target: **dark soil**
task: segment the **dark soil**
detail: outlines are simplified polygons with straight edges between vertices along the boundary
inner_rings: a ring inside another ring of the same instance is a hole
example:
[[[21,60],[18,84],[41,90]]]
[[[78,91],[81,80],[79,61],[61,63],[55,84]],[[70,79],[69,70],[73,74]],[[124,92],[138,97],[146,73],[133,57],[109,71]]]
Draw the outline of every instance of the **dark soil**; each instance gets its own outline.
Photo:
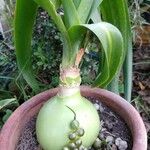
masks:
[[[98,137],[102,142],[101,150],[131,150],[132,145],[132,141],[131,134],[127,126],[120,117],[107,107],[101,103],[97,100],[95,100],[92,98],[90,98],[94,104],[97,109],[101,119],[102,128],[100,132]],[[42,150],[39,145],[36,138],[35,128],[36,116],[33,119],[26,123],[26,125],[20,137],[16,150]],[[119,138],[127,143],[127,148],[123,149],[119,148],[116,144],[116,139]],[[90,150],[95,150],[93,146]]]
[[[133,61],[134,59],[133,70],[133,92],[132,90],[133,96],[133,101],[132,101],[134,105],[141,115],[146,127],[148,136],[148,150],[150,150],[150,44],[146,45],[138,46],[135,46],[134,50],[134,54]]]

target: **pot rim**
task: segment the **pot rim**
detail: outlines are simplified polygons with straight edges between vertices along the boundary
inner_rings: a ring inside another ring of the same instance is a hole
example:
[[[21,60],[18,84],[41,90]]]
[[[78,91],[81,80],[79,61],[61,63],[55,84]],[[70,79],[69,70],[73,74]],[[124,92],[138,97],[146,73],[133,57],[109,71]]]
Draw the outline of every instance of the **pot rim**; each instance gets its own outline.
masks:
[[[88,86],[81,86],[81,94],[84,96],[89,97],[93,97],[99,100],[104,104],[107,106],[120,116],[127,124],[132,134],[133,144],[132,150],[147,150],[147,135],[144,123],[140,115],[134,107],[124,99],[118,95],[106,90],[98,88],[92,88]],[[26,122],[30,120],[34,115],[38,113],[39,110],[42,106],[45,101],[54,96],[55,96],[58,91],[59,88],[55,88],[43,92],[34,96],[17,108],[4,125],[0,133],[0,147],[1,147],[5,150],[15,150],[16,145],[18,142],[21,131],[23,128]]]

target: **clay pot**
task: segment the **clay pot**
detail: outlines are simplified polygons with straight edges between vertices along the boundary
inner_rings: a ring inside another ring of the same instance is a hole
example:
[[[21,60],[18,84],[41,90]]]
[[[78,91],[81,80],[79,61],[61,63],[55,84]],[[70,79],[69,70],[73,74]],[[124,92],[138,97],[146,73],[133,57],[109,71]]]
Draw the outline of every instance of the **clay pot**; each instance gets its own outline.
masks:
[[[139,114],[132,105],[119,96],[110,92],[109,91],[97,88],[92,88],[84,86],[81,87],[81,92],[83,96],[94,97],[94,98],[99,100],[115,112],[120,115],[127,124],[129,127],[132,133],[133,142],[133,146],[132,150],[147,150],[147,139],[146,130],[143,122]],[[15,148],[18,142],[21,132],[25,125],[31,118],[36,115],[43,104],[45,102],[51,97],[52,97],[57,94],[58,88],[56,88],[41,93],[33,97],[29,100],[20,106],[10,117],[3,127],[0,134],[0,149],[3,150],[15,150]]]

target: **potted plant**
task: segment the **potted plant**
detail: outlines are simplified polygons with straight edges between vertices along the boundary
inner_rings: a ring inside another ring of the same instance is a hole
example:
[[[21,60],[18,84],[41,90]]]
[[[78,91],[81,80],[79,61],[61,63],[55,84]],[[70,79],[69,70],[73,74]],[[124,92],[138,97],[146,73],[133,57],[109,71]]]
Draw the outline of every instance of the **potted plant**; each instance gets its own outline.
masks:
[[[32,1],[28,0],[17,0],[15,15],[15,36],[16,54],[19,67],[23,76],[34,91],[38,91],[40,87],[33,74],[31,62],[31,43],[32,29],[38,5],[42,7],[47,11],[54,21],[62,35],[63,43],[63,49],[62,62],[60,66],[60,83],[59,88],[50,90],[37,95],[18,108],[3,127],[0,138],[0,144],[3,149],[7,150],[11,150],[15,149],[18,142],[21,131],[29,120],[38,113],[36,124],[36,132],[37,138],[41,146],[44,150],[77,149],[85,149],[91,146],[97,137],[100,129],[100,124],[99,117],[95,108],[87,99],[81,96],[89,96],[97,98],[122,116],[127,123],[132,132],[133,140],[133,149],[146,150],[146,132],[142,121],[136,110],[128,103],[119,96],[105,90],[101,90],[96,88],[82,87],[80,92],[80,85],[81,81],[79,65],[89,40],[89,31],[97,37],[101,44],[101,51],[103,58],[100,62],[100,69],[97,77],[93,84],[95,86],[106,87],[112,80],[120,68],[124,60],[127,47],[130,49],[131,44],[130,37],[130,27],[128,18],[127,5],[125,1],[115,2],[113,3],[106,0],[103,1],[99,0],[51,0],[38,0]],[[118,29],[111,24],[100,20],[100,17],[99,4],[103,15],[103,19],[115,24],[122,32],[122,36]],[[113,13],[109,17],[108,12],[108,6],[114,6]],[[59,8],[63,8],[64,13],[61,17],[57,12]],[[121,22],[118,18],[121,19],[122,13],[124,14],[125,22]],[[115,12],[119,10],[117,17],[114,17]],[[118,24],[114,21],[118,19]],[[43,107],[42,106],[45,101],[47,101]],[[138,119],[139,124],[135,123]],[[94,22],[90,24],[91,20]]]

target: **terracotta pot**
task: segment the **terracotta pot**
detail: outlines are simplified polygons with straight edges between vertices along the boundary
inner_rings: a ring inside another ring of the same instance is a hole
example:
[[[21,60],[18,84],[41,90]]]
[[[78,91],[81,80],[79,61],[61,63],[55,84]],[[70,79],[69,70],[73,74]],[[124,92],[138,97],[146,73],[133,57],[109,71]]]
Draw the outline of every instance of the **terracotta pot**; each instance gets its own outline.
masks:
[[[133,142],[133,146],[132,150],[147,150],[147,139],[146,130],[143,122],[139,114],[132,105],[119,96],[108,91],[102,89],[86,87],[87,86],[82,86],[81,88],[81,92],[83,96],[86,96],[93,97],[99,100],[111,109],[121,116],[128,125],[132,133]],[[46,101],[51,97],[52,97],[57,94],[58,88],[56,88],[41,93],[35,96],[20,106],[10,117],[3,127],[0,134],[0,149],[3,150],[15,150],[15,148],[18,142],[20,134],[25,125],[31,118],[37,114],[39,110],[45,101]]]

